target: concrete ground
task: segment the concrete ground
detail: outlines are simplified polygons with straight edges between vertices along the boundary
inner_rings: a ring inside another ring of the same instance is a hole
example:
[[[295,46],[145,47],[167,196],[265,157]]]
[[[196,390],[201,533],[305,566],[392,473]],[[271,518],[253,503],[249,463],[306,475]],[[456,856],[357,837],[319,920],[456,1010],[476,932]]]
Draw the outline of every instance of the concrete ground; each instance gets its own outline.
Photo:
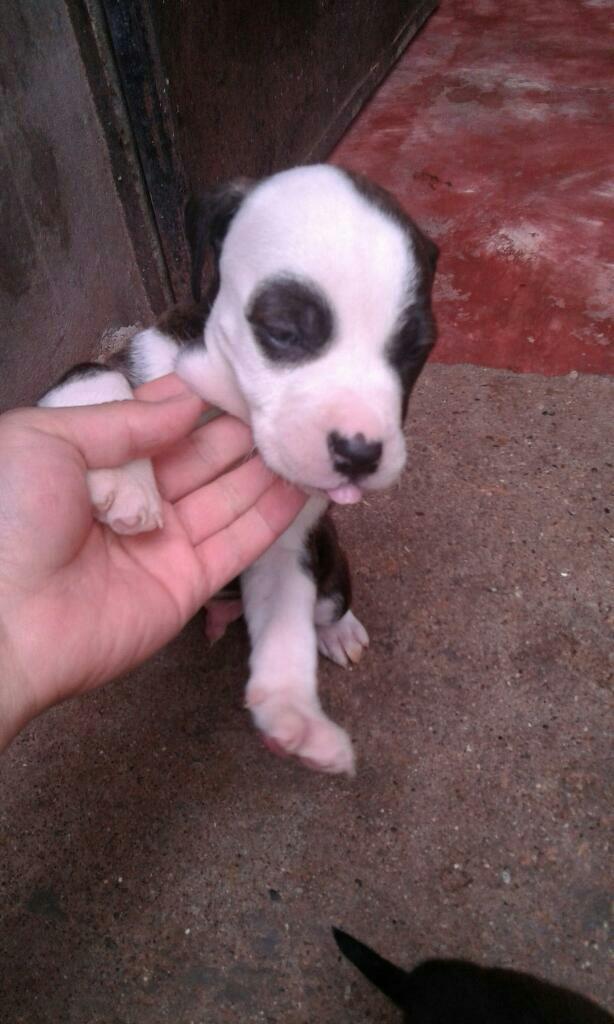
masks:
[[[611,467],[611,381],[596,377],[541,378],[473,367],[430,366],[418,386],[410,416],[411,460],[400,488],[336,515],[355,568],[355,609],[371,633],[372,645],[362,665],[349,673],[324,663],[321,672],[324,705],[353,734],[360,762],[356,780],[320,776],[272,756],[262,747],[241,707],[248,652],[242,624],[235,624],[216,648],[206,651],[199,618],[170,646],[129,678],[51,712],[29,727],[3,759],[0,785],[2,913],[0,932],[1,1017],[8,1024],[234,1024],[239,1021],[299,1024],[397,1020],[397,1014],[336,954],[330,924],[339,924],[407,966],[428,955],[457,955],[534,971],[607,1002],[608,836],[608,690],[613,616],[606,562],[612,555]]]

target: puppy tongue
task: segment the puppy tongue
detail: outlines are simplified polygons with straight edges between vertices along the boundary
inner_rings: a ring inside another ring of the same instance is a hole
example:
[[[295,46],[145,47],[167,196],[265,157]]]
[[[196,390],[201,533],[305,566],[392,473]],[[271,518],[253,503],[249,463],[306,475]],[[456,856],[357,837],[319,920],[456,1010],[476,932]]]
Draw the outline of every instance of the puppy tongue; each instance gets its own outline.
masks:
[[[353,484],[346,484],[333,489],[327,492],[329,498],[334,502],[341,504],[353,504],[359,502],[362,497],[362,490],[357,486]]]

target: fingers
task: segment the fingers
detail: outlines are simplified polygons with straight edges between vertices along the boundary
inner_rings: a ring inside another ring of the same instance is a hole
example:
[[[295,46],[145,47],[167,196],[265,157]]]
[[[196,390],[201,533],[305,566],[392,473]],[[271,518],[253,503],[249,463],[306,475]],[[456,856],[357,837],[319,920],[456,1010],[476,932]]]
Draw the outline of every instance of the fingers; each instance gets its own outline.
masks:
[[[28,410],[24,415],[32,417],[30,425],[70,442],[81,453],[89,469],[116,467],[136,458],[150,456],[186,436],[196,423],[204,408],[202,401],[194,394],[186,391],[162,401],[123,401],[83,407]]]
[[[156,461],[156,478],[162,495],[168,500],[174,502],[212,480],[234,463],[248,455],[254,446],[249,427],[234,418],[224,415],[199,428]]]
[[[232,470],[220,476],[208,485],[190,493],[175,504],[175,510],[192,544],[196,546],[206,538],[222,530],[245,513],[255,502],[261,498],[274,481],[274,475],[265,467],[260,458],[256,457]]]
[[[196,552],[203,566],[208,592],[213,594],[242,572],[270,546],[294,520],[306,501],[306,495],[280,479],[276,480],[266,489],[251,508],[229,525],[196,546]]]
[[[162,377],[139,386],[134,392],[136,398],[144,401],[159,402],[176,396],[193,393],[185,382],[174,373],[170,373]]]

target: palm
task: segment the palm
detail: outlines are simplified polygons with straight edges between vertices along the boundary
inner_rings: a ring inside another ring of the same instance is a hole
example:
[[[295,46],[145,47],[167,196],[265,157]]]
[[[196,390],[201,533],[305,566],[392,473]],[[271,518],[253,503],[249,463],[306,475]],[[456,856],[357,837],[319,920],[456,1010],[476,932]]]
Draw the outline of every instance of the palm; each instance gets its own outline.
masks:
[[[64,637],[64,655],[58,662],[57,696],[66,696],[64,679],[74,679],[73,692],[91,688],[139,663],[174,636],[208,596],[206,572],[172,505],[164,502],[165,530],[136,537],[119,537],[97,523],[92,523],[84,542],[69,560],[58,568],[47,584],[32,599],[31,614],[43,651],[58,637]],[[69,529],[71,525],[68,515],[61,523],[61,531]]]
[[[215,591],[254,560],[290,522],[305,499],[273,478],[257,457],[245,462],[252,443],[247,427],[227,417],[219,418],[178,443],[156,462],[156,474],[164,501],[164,529],[132,537],[120,537],[93,520],[82,455],[73,443],[37,428],[40,420],[21,413],[3,430],[0,487],[0,610],[18,669],[25,666],[23,684],[28,689],[28,702],[34,711],[93,687],[133,667],[168,641]],[[231,472],[220,475],[227,465],[242,460]]]

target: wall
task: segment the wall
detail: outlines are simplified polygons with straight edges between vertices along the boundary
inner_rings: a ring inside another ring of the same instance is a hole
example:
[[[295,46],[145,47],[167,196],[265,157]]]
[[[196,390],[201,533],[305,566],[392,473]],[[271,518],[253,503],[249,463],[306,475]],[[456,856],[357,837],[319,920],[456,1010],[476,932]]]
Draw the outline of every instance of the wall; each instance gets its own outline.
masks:
[[[59,0],[20,0],[20,4],[0,5],[0,89],[3,97],[0,118],[0,221],[0,408],[31,401],[64,369],[96,352],[102,332],[151,317],[150,303],[137,264],[90,90],[65,5]]]

